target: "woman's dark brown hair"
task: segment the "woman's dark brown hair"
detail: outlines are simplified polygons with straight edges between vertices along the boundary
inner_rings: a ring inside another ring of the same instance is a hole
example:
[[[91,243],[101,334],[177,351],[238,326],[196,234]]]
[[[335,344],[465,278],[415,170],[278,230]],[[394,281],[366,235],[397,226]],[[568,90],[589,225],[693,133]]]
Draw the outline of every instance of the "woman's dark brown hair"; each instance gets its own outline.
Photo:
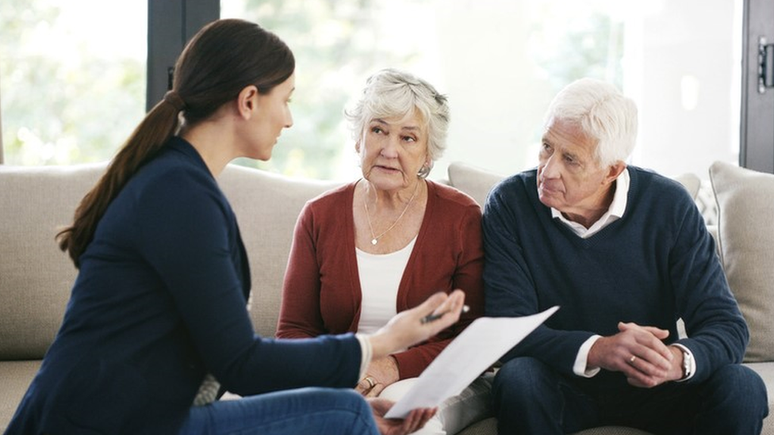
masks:
[[[251,22],[235,19],[223,19],[210,23],[199,31],[186,46],[176,63],[173,80],[173,88],[145,117],[133,132],[110,163],[105,173],[91,191],[87,193],[76,210],[73,223],[57,234],[57,241],[62,250],[68,252],[76,267],[80,266],[80,257],[93,238],[97,224],[112,201],[131,177],[168,142],[178,128],[178,120],[181,116],[187,126],[192,126],[211,116],[224,104],[235,99],[246,86],[255,85],[260,93],[265,94],[291,76],[295,68],[295,61],[292,53],[285,43],[272,33]]]

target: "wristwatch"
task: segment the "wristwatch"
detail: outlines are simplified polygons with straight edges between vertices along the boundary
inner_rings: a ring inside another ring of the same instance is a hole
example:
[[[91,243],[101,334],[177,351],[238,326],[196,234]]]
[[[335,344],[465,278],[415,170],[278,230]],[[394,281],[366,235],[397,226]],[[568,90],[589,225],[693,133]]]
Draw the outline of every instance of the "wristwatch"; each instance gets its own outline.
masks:
[[[683,377],[680,379],[683,380],[689,378],[693,373],[693,363],[692,358],[693,360],[692,354],[685,348],[681,346],[677,347],[682,351],[683,357],[682,365],[683,373]]]

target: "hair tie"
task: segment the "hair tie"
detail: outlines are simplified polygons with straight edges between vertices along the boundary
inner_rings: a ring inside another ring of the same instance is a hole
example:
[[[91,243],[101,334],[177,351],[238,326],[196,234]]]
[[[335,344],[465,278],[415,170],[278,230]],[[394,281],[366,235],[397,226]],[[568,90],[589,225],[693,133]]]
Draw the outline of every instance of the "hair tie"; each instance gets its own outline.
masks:
[[[185,102],[183,100],[177,92],[173,90],[169,90],[164,96],[163,100],[168,103],[172,105],[177,111],[181,111],[185,110],[186,106]]]

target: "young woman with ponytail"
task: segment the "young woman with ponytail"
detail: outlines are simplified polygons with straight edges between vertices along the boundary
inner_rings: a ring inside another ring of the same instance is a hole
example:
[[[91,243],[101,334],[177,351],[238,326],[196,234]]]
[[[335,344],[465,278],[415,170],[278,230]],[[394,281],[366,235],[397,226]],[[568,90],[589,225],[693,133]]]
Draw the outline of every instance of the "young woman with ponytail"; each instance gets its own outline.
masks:
[[[58,242],[79,270],[62,326],[5,434],[251,434],[405,434],[420,428],[434,413],[433,409],[416,409],[404,420],[386,420],[381,417],[392,404],[382,400],[367,402],[353,390],[372,358],[379,358],[433,336],[458,320],[464,297],[461,292],[434,295],[417,308],[402,312],[376,334],[358,336],[350,334],[297,341],[273,340],[255,336],[245,305],[250,289],[250,271],[234,214],[215,180],[227,163],[239,156],[267,160],[282,130],[293,125],[288,103],[294,88],[294,59],[291,50],[276,36],[253,23],[230,19],[209,23],[189,42],[176,64],[172,90],[148,113],[117,154],[96,186],[82,200],[71,225],[58,234]],[[240,400],[217,401],[218,393],[226,390],[242,395]],[[436,322],[421,323],[422,317],[433,312],[449,312]]]

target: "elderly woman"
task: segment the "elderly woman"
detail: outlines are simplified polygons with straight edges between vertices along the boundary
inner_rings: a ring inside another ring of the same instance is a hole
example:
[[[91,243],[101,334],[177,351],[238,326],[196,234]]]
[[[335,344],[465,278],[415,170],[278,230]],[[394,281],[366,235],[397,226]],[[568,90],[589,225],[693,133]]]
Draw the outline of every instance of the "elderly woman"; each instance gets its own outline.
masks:
[[[411,383],[460,331],[483,312],[481,210],[472,198],[452,188],[426,179],[435,161],[444,151],[449,118],[448,100],[425,81],[401,71],[384,70],[369,78],[361,98],[346,116],[350,122],[362,171],[363,178],[328,192],[306,204],[298,220],[285,279],[278,331],[280,338],[307,338],[325,334],[350,332],[367,333],[378,330],[396,313],[418,305],[434,292],[463,289],[470,309],[457,324],[423,343],[372,361],[357,388],[364,395],[397,398],[407,391]],[[436,417],[425,426],[425,433],[454,433],[482,415],[489,392],[485,380],[479,380],[461,395],[446,402]],[[460,417],[457,406],[465,408],[465,418]]]

